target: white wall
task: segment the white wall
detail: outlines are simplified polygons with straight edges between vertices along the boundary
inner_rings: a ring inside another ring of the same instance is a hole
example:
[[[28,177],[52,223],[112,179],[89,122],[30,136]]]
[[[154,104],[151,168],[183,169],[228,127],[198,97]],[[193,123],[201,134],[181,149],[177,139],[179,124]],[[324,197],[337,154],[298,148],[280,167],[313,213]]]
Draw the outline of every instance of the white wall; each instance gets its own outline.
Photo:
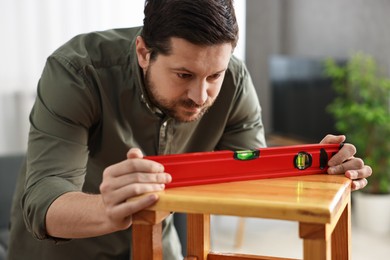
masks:
[[[0,0],[0,24],[2,28],[2,34],[7,37],[7,41],[0,41],[0,49],[3,60],[0,64],[1,79],[0,91],[4,92],[29,89],[35,90],[36,84],[39,78],[47,56],[51,54],[56,48],[77,34],[97,30],[107,29],[113,27],[121,27],[141,25],[143,16],[143,1],[137,0],[117,0],[113,1],[105,0],[41,0],[37,1],[25,0]]]
[[[75,35],[91,31],[122,27],[129,27],[142,25],[144,0],[8,0],[0,0],[0,27],[1,31],[0,52],[0,154],[21,152],[26,150],[28,126],[28,115],[32,105],[36,86],[47,57],[58,47]],[[240,28],[240,39],[234,54],[244,60],[245,22],[245,0],[235,0],[237,17]]]

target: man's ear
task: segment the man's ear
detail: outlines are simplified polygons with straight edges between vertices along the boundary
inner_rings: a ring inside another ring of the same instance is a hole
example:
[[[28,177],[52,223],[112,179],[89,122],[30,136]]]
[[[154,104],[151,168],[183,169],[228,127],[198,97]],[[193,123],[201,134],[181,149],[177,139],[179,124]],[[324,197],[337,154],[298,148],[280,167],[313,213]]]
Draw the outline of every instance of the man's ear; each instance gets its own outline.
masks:
[[[136,41],[136,51],[139,65],[142,69],[146,69],[149,65],[150,59],[150,52],[147,48],[145,44],[144,40],[141,36],[137,36]]]

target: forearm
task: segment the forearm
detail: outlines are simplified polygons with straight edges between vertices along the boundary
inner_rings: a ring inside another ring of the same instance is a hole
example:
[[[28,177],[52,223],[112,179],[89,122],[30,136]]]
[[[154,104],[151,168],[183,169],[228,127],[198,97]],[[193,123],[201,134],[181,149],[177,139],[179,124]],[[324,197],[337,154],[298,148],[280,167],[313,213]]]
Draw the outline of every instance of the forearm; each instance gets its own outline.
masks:
[[[49,208],[46,217],[46,229],[49,236],[61,238],[82,238],[98,236],[117,231],[109,224],[111,223],[108,219],[105,211],[101,195],[92,195],[79,192],[68,192],[56,199]]]

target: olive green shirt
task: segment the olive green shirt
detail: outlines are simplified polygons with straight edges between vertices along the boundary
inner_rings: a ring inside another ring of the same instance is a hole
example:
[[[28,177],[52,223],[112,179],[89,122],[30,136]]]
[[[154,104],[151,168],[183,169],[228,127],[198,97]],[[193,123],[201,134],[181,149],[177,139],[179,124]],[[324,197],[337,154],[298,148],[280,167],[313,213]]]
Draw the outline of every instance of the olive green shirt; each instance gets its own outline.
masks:
[[[219,150],[253,149],[265,146],[263,126],[261,119],[261,110],[255,90],[247,70],[243,63],[234,57],[231,58],[219,95],[210,110],[198,121],[189,123],[180,123],[168,117],[150,103],[144,90],[143,75],[138,64],[135,49],[135,40],[143,28],[139,27],[95,32],[77,36],[55,51],[48,59],[38,85],[37,97],[30,116],[31,123],[26,164],[22,172],[13,206],[11,226],[11,241],[9,251],[9,259],[130,259],[131,229],[93,238],[66,240],[48,237],[45,226],[45,215],[51,203],[64,193],[75,191],[98,194],[103,172],[106,167],[126,159],[126,152],[133,147],[139,147],[145,155],[152,155]],[[171,260],[181,256],[176,232],[169,220],[164,227],[164,258]]]

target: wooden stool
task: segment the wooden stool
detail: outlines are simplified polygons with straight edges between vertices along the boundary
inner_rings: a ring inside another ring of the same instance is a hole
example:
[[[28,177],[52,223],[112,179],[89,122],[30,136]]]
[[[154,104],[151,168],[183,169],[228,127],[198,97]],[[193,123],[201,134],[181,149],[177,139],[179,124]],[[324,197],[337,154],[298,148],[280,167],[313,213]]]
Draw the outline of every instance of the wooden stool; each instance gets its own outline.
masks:
[[[303,240],[303,253],[304,259],[311,260],[350,259],[351,215],[350,198],[350,180],[341,175],[333,175],[321,174],[316,175],[226,183],[167,189],[159,194],[160,199],[154,206],[137,214],[133,218],[133,260],[162,260],[161,228],[163,219],[172,212],[180,212],[187,213],[187,255],[185,259],[210,260],[216,260],[283,259],[274,257],[210,252],[210,214],[265,218],[295,221],[299,221],[299,235]]]

